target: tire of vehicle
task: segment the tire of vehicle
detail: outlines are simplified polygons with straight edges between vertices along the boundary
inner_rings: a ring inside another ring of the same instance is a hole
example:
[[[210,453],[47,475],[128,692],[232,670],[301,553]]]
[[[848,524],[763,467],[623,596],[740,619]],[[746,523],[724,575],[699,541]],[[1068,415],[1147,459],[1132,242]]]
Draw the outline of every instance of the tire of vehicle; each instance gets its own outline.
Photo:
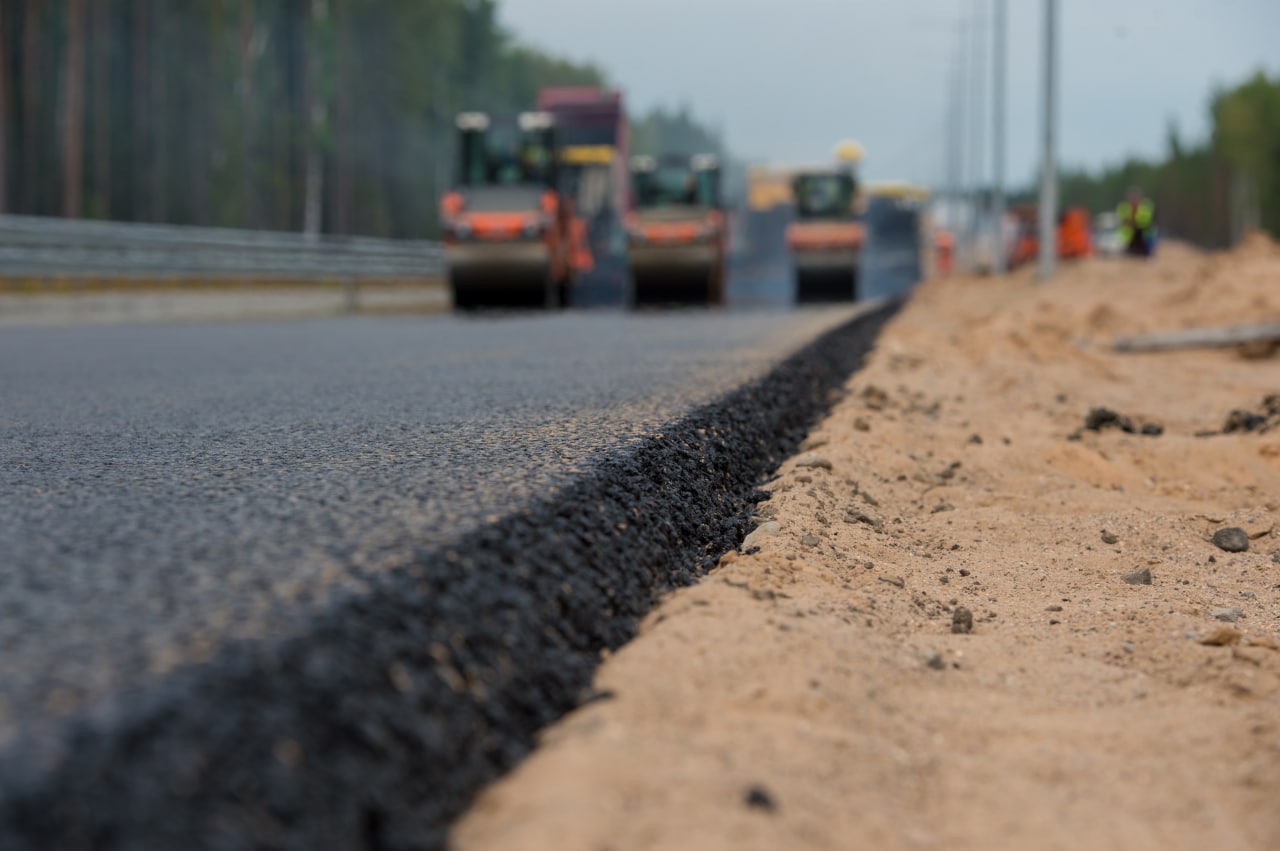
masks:
[[[858,270],[849,270],[809,272],[797,270],[795,281],[795,294],[796,302],[801,304],[822,303],[839,303],[856,301],[858,297]]]
[[[724,263],[720,262],[714,267],[709,284],[708,305],[713,306],[723,306],[726,302],[726,276]]]
[[[636,275],[633,280],[632,301],[634,306],[680,305],[684,306],[705,305],[717,305],[723,302],[718,292],[713,270],[693,272],[682,270],[672,270],[661,273],[649,272],[643,275]]]
[[[549,275],[539,276],[517,272],[495,278],[492,272],[480,273],[472,271],[453,272],[450,277],[455,309],[459,311],[473,311],[486,309],[555,310],[562,307],[561,285]]]
[[[475,306],[472,292],[458,281],[451,277],[451,288],[453,296],[453,304],[455,310],[466,311],[473,310]]]

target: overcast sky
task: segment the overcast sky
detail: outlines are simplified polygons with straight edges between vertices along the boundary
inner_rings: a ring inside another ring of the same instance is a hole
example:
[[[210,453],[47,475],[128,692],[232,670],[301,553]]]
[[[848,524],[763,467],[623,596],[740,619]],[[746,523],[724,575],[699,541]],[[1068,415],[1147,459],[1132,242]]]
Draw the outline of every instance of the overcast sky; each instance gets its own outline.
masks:
[[[502,21],[518,38],[574,59],[596,61],[625,92],[632,109],[687,103],[704,119],[722,128],[734,153],[755,160],[788,163],[826,160],[837,140],[853,137],[866,146],[866,176],[936,183],[942,178],[949,82],[957,64],[960,22],[991,8],[992,0],[500,0]],[[1258,69],[1280,74],[1280,0],[1059,0],[1061,31],[1061,155],[1065,164],[1097,166],[1131,154],[1162,155],[1169,121],[1174,119],[1187,139],[1202,138],[1207,131],[1207,102],[1215,84],[1233,84]],[[1009,0],[1009,98],[1008,171],[1011,181],[1026,182],[1037,162],[1042,0]]]

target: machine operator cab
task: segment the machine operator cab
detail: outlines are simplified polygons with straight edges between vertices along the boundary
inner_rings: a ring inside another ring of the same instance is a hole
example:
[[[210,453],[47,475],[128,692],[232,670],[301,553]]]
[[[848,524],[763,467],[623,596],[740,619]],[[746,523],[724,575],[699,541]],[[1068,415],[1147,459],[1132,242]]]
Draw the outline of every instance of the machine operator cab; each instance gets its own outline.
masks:
[[[511,202],[522,194],[536,198],[544,191],[557,189],[556,135],[553,117],[546,113],[532,112],[521,113],[515,120],[496,120],[486,113],[468,112],[459,115],[456,122],[459,136],[459,162],[456,194],[465,201],[471,196],[495,196]]]
[[[632,159],[633,198],[637,210],[651,210],[676,207],[691,207],[707,210],[720,208],[720,165],[717,157],[709,154],[701,154],[690,158],[638,156]]]
[[[796,217],[799,221],[852,221],[858,218],[856,199],[857,183],[851,169],[840,168],[827,171],[803,173],[795,177],[792,188],[795,201]]]

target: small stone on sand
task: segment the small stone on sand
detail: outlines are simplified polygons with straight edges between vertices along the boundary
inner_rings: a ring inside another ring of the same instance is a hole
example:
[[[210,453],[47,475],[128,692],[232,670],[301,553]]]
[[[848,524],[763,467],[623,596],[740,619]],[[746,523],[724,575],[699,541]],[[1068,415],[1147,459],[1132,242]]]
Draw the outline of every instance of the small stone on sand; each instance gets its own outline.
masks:
[[[1226,527],[1215,532],[1211,540],[1218,548],[1228,552],[1236,553],[1248,551],[1249,538],[1246,532],[1238,527]]]

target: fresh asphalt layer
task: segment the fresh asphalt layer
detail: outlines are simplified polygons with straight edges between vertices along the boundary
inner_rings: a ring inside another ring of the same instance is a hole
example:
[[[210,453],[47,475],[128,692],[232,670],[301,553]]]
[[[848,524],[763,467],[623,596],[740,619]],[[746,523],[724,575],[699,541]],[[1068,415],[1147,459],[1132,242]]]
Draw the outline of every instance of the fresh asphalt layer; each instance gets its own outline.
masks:
[[[291,323],[9,330],[0,342],[0,844],[4,848],[434,847],[471,794],[526,751],[536,730],[581,699],[601,649],[621,645],[660,591],[692,580],[745,533],[761,477],[790,450],[870,344],[888,308],[753,313],[708,312],[339,320]]]

